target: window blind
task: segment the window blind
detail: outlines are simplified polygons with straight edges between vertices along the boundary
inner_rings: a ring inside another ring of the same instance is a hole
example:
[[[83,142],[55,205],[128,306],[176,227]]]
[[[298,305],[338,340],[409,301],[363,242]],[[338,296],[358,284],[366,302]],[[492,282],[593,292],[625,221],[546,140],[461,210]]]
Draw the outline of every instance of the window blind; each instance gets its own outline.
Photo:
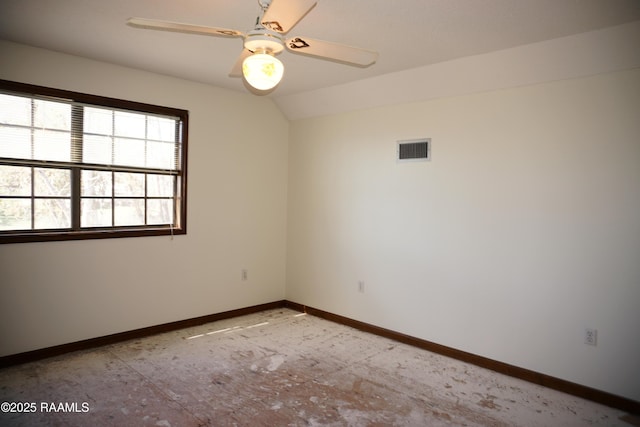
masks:
[[[24,96],[4,91],[0,93],[0,157],[18,164],[26,162],[30,164],[41,162],[63,166],[85,166],[97,169],[106,168],[110,170],[120,168],[177,173],[181,168],[182,143],[180,139],[182,123],[179,117],[160,115],[102,107],[69,100]]]
[[[186,185],[188,111],[172,108],[0,80],[0,243],[95,238],[186,234]]]

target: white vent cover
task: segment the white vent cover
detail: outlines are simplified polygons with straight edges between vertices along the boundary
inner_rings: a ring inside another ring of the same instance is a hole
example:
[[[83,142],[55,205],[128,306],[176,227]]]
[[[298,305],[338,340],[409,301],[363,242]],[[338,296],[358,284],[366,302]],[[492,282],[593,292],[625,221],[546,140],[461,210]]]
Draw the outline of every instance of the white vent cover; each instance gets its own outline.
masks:
[[[425,139],[405,140],[397,141],[397,162],[418,161],[426,161],[431,159],[431,138],[423,138]]]

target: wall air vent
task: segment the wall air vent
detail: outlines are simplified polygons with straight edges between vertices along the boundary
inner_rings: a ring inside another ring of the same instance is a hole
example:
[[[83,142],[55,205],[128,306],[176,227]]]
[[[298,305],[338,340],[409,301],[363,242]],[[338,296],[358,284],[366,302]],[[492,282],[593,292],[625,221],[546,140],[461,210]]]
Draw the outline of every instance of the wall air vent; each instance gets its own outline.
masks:
[[[406,140],[398,141],[397,146],[397,162],[418,161],[426,161],[431,159],[431,138],[425,138],[424,139]]]

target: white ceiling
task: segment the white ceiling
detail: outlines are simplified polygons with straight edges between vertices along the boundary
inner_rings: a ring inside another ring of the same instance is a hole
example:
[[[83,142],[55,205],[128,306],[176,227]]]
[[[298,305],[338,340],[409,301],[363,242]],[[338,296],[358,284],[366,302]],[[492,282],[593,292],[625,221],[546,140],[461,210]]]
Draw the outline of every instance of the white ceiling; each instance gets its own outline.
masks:
[[[377,50],[380,55],[377,63],[367,68],[357,68],[285,52],[279,56],[285,65],[285,76],[281,84],[270,96],[277,98],[459,58],[486,53],[640,20],[640,0],[321,0],[287,36],[304,36]],[[227,77],[242,47],[242,39],[229,39],[132,28],[124,24],[129,17],[141,17],[220,27],[246,31],[252,28],[260,7],[255,0],[0,0],[0,38],[15,42],[210,84],[239,91],[247,91],[241,79]]]

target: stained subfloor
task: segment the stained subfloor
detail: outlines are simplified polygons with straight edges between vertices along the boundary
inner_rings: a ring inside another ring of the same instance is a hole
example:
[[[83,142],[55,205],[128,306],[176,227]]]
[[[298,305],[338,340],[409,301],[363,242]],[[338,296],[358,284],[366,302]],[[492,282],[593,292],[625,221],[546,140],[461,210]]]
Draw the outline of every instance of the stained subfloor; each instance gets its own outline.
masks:
[[[630,426],[620,418],[626,416],[624,412],[516,379],[318,318],[286,309],[277,309],[117,344],[0,370],[0,402],[14,402],[14,409],[36,408],[32,413],[1,412],[0,426],[384,426]]]

